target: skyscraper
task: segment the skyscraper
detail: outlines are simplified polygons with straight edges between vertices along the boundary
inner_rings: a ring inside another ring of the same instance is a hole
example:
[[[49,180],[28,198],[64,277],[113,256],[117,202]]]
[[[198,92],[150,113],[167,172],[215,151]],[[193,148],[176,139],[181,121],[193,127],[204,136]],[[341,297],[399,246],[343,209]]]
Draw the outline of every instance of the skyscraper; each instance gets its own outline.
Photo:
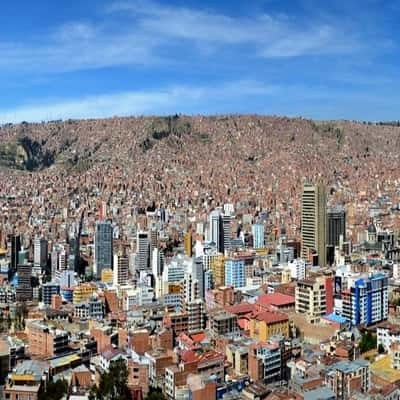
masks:
[[[136,266],[136,270],[141,271],[149,269],[150,265],[150,244],[148,232],[139,231],[137,234],[137,242],[136,263],[135,261]]]
[[[47,264],[48,254],[48,244],[47,240],[43,237],[36,236],[34,240],[34,266],[37,267],[41,267],[42,269],[46,268]]]
[[[210,213],[209,231],[210,233],[209,237],[211,242],[215,243],[219,252],[222,253],[231,245],[231,234],[232,236],[231,228],[231,224],[233,217],[228,214],[226,215],[222,214],[220,209],[216,209]]]
[[[128,257],[124,254],[120,253],[114,255],[113,277],[113,282],[115,286],[122,285],[126,285],[128,281]]]
[[[264,225],[261,223],[256,223],[252,225],[253,245],[254,249],[260,249],[265,247],[264,236]]]
[[[301,254],[303,259],[308,259],[317,257],[319,265],[324,266],[326,262],[326,193],[323,185],[317,185],[305,184],[303,189],[302,200],[301,232],[302,238],[302,249]]]
[[[113,265],[113,229],[111,223],[107,221],[96,222],[95,243],[95,273],[98,278],[102,277],[101,276],[101,271],[105,268],[112,269]]]
[[[343,241],[347,240],[346,239],[346,215],[345,211],[343,207],[338,207],[328,210],[327,217],[327,223],[328,227],[327,236],[327,245],[335,247],[339,246],[339,241],[341,234],[343,237]]]
[[[12,235],[11,238],[11,272],[13,275],[16,271],[18,263],[18,255],[21,250],[21,239],[20,235]]]
[[[225,260],[225,286],[244,287],[245,285],[245,263],[243,259],[235,258],[230,258]]]

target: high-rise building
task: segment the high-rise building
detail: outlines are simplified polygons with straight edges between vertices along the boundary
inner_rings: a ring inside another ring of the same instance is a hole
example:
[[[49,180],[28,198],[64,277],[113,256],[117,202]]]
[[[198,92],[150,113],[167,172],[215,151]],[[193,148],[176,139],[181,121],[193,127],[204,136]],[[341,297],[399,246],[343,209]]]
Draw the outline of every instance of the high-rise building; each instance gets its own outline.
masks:
[[[107,221],[96,222],[95,243],[95,274],[100,279],[102,270],[106,268],[109,269],[113,267],[113,229],[111,223]]]
[[[113,282],[115,286],[122,285],[126,285],[128,281],[128,258],[125,254],[119,253],[121,254],[115,254],[114,256],[113,277]]]
[[[33,297],[33,290],[31,282],[32,270],[32,264],[21,264],[17,266],[18,284],[16,290],[16,301],[31,301]]]
[[[135,262],[136,266],[136,270],[139,271],[148,270],[150,266],[150,255],[149,257],[150,245],[149,236],[148,232],[138,231],[137,234],[137,245],[136,260]]]
[[[67,270],[67,255],[64,246],[60,244],[57,244],[53,246],[51,254],[51,277],[53,281],[58,280],[59,280],[63,271]]]
[[[192,257],[193,253],[192,249],[193,247],[192,233],[190,231],[186,233],[184,237],[184,245],[185,253],[188,257]]]
[[[253,245],[254,249],[260,249],[265,247],[264,234],[264,225],[261,223],[256,223],[252,225]]]
[[[298,280],[295,292],[295,307],[296,313],[302,314],[306,314],[310,321],[310,322],[315,323],[319,322],[320,317],[329,314],[333,311],[333,277],[319,276],[313,279],[303,280]]]
[[[225,250],[230,247],[232,238],[232,232],[231,225],[233,217],[229,214],[223,215],[220,209],[216,209],[210,213],[209,238],[211,242],[215,243],[217,248],[220,253],[224,253]]]
[[[245,263],[243,259],[235,258],[229,258],[225,260],[225,286],[244,287],[245,285]]]
[[[18,263],[18,257],[19,253],[21,250],[21,239],[20,235],[12,235],[11,238],[11,272],[13,275],[16,271]]]
[[[34,266],[37,267],[41,267],[42,269],[46,268],[47,264],[48,254],[48,244],[47,240],[43,237],[36,236],[34,240]]]
[[[158,248],[159,234],[159,233],[155,225],[153,225],[150,230],[149,233],[149,268],[153,267],[152,266],[152,258],[153,250],[156,248]]]
[[[335,247],[339,246],[340,240],[340,236],[342,236],[344,241],[346,241],[346,215],[345,211],[343,207],[337,207],[332,209],[328,210],[327,217],[327,227],[328,225],[327,234],[327,245]]]
[[[380,273],[366,278],[361,278],[352,283],[348,290],[341,291],[339,301],[335,301],[335,311],[339,314],[351,321],[353,325],[357,325],[361,324],[368,325],[374,324],[382,321],[388,319],[388,277]]]
[[[326,193],[323,185],[315,185],[305,184],[303,189],[302,200],[301,234],[302,236],[302,258],[310,260],[317,261],[320,266],[325,266],[326,262]]]

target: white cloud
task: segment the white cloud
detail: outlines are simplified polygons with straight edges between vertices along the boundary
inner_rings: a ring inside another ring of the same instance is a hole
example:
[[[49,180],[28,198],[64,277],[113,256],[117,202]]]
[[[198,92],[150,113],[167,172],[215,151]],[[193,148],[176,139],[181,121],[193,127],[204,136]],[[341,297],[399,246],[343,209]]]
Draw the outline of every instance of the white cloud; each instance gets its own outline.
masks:
[[[360,45],[344,24],[322,22],[317,19],[308,20],[281,15],[264,14],[260,15],[235,17],[205,9],[170,6],[149,0],[143,1],[133,1],[114,3],[105,13],[101,21],[72,21],[60,27],[48,35],[37,38],[28,38],[22,43],[10,42],[0,43],[0,69],[29,71],[44,73],[49,72],[60,72],[128,65],[149,65],[180,62],[193,63],[193,59],[204,60],[212,56],[215,62],[226,62],[220,51],[229,50],[235,59],[255,58],[292,57],[313,54],[321,54],[342,53],[352,51]]]
[[[269,86],[253,81],[241,80],[214,87],[175,86],[155,91],[135,91],[84,97],[70,100],[64,100],[49,102],[42,104],[32,104],[9,110],[0,110],[0,123],[15,123],[24,121],[35,122],[54,119],[83,118],[95,118],[115,116],[150,114],[161,114],[188,111],[192,106],[195,110],[200,104],[204,104],[207,100],[220,101],[236,99],[239,101],[250,97],[271,95],[280,89],[274,85]]]

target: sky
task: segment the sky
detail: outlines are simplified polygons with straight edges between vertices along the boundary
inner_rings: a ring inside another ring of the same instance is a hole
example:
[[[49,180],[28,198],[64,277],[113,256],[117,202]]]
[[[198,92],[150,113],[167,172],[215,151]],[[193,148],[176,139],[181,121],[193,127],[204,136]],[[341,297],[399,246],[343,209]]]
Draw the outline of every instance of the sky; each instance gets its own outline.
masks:
[[[0,16],[0,123],[134,115],[203,114],[239,113],[296,116],[319,119],[344,119],[378,121],[400,119],[400,31],[398,27],[400,4],[399,0],[197,0],[56,0],[2,0]]]

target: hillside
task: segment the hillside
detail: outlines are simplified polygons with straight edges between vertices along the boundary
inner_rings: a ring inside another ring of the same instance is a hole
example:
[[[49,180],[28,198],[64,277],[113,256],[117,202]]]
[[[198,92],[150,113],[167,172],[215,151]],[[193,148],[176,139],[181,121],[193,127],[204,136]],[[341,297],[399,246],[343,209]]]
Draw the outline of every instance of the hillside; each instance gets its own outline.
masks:
[[[255,206],[281,209],[281,214],[289,211],[295,215],[293,219],[298,221],[299,197],[303,180],[321,180],[327,184],[333,202],[343,201],[353,206],[361,191],[373,199],[384,189],[392,193],[391,201],[396,202],[396,189],[400,182],[400,128],[396,126],[382,126],[343,121],[317,122],[298,118],[270,117],[248,115],[204,116],[147,117],[57,121],[39,124],[26,123],[1,127],[0,163],[6,176],[11,174],[24,182],[24,170],[33,171],[39,182],[47,176],[61,176],[68,180],[68,193],[100,187],[103,198],[120,190],[136,199],[143,206],[152,201],[177,204],[190,204],[196,208],[206,200],[241,202]]]

